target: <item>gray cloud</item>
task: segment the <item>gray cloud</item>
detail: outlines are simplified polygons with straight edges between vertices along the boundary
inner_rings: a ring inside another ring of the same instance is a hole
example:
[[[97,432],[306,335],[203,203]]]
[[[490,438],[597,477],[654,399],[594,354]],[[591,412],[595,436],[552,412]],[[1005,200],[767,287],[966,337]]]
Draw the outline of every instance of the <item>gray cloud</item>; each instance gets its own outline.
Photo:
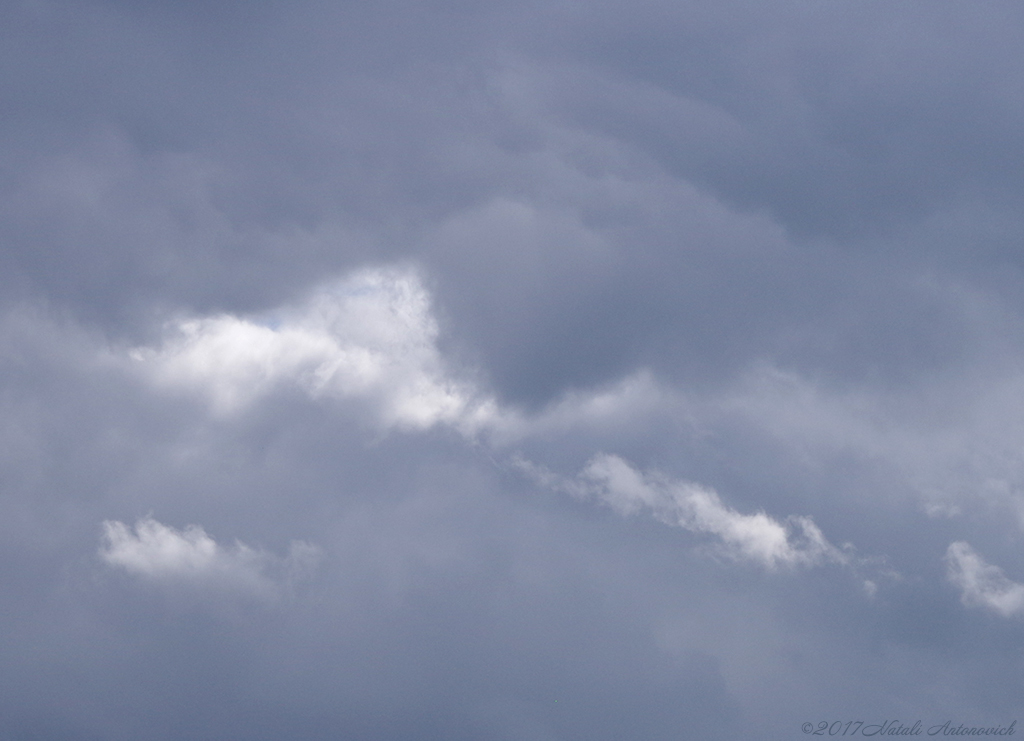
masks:
[[[769,738],[798,734],[802,723],[854,717],[1004,726],[1022,711],[1017,608],[1022,522],[1020,237],[1020,10],[1006,2],[908,7],[877,3],[419,3],[68,2],[17,0],[0,10],[0,540],[4,609],[0,624],[0,736],[15,738]]]

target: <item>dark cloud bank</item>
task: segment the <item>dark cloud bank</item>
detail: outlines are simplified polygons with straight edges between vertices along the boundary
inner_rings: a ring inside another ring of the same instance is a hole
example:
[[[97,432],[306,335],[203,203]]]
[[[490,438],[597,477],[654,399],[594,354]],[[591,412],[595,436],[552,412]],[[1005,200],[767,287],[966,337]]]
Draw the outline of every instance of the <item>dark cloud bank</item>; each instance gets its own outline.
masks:
[[[0,739],[786,739],[823,720],[1001,726],[1023,719],[1024,342],[1022,316],[1024,10],[1014,3],[694,2],[591,3],[61,2],[14,0],[0,6],[0,402]]]

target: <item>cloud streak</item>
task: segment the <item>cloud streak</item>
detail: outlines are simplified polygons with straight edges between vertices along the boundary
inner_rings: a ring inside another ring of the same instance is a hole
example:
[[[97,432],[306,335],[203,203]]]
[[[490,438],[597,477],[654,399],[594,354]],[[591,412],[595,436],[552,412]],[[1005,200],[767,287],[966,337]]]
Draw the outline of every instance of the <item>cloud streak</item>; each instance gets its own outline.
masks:
[[[792,515],[781,522],[765,513],[744,514],[726,505],[715,490],[692,482],[674,480],[660,473],[640,471],[619,456],[603,453],[594,456],[575,479],[566,479],[521,458],[516,459],[516,466],[541,485],[564,491],[579,499],[595,499],[625,517],[644,511],[662,523],[698,534],[714,536],[719,542],[718,552],[731,559],[756,563],[770,570],[782,567],[815,566],[827,563],[847,564],[849,560],[846,554],[830,543],[810,517]]]

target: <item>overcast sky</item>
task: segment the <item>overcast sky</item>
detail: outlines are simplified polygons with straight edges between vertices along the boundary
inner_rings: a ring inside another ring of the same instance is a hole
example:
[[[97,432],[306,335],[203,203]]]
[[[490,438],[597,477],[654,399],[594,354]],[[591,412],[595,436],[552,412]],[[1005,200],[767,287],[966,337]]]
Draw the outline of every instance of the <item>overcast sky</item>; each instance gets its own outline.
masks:
[[[1024,12],[1020,3],[614,0],[341,2],[208,0],[6,0],[0,17],[0,740],[297,740],[565,741],[795,739],[824,721],[1003,727],[1024,718]]]

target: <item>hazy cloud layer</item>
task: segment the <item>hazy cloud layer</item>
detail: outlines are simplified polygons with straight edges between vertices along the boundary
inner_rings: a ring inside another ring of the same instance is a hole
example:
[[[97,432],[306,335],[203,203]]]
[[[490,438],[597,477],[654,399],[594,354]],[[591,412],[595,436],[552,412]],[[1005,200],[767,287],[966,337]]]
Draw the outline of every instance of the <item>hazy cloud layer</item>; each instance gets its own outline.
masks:
[[[16,0],[0,6],[0,588],[0,737],[80,739],[774,739],[800,735],[803,722],[869,719],[991,727],[1020,718],[1024,487],[1024,323],[1021,196],[1024,14],[1013,2],[958,4],[667,2],[373,4]]]

